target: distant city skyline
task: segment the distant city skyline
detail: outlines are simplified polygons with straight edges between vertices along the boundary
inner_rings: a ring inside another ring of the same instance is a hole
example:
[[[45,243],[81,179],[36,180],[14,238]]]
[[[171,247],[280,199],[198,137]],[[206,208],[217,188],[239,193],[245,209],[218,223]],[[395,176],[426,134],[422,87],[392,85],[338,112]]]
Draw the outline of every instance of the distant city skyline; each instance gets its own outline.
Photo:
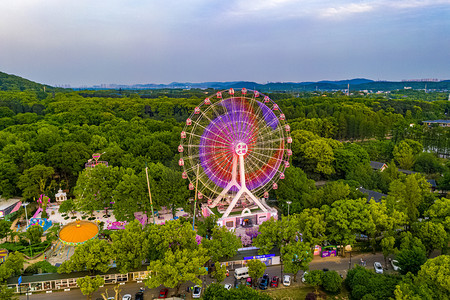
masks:
[[[375,80],[399,81],[413,79],[437,78],[441,80],[450,79],[450,0],[316,0],[192,0],[188,1],[158,0],[110,1],[65,0],[18,0],[5,3],[0,11],[0,71],[48,85],[92,86],[103,84],[168,84],[172,82],[251,81],[259,83],[274,82],[296,82],[364,78]]]

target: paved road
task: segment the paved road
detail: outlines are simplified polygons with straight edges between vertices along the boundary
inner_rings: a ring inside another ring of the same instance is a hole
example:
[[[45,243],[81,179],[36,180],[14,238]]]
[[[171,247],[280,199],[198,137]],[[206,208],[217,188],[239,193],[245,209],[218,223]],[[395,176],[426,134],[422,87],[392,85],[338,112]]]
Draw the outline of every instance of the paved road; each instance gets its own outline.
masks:
[[[350,259],[348,256],[344,258],[338,257],[331,257],[325,258],[315,257],[310,266],[310,270],[313,270],[326,268],[330,270],[335,270],[345,277],[349,268],[350,263]],[[50,294],[34,294],[29,296],[29,300],[35,300],[58,299],[69,300],[86,299],[86,297],[82,295],[79,289],[72,289],[71,291],[65,292],[54,292]],[[351,261],[352,265],[359,264],[360,260],[362,259],[366,261],[366,268],[373,269],[373,262],[378,261],[384,265],[384,258],[382,254],[376,253],[378,254],[367,254],[352,256]],[[130,281],[121,286],[121,295],[130,294],[134,295],[144,284]],[[93,294],[92,299],[100,298],[106,287],[110,296],[114,296],[113,285],[108,285]],[[266,271],[270,276],[281,276],[281,265],[268,267]],[[150,290],[146,288],[144,293],[145,299],[150,299],[157,298],[160,288]],[[232,272],[229,277],[225,279],[224,284],[227,283],[234,284],[234,278]],[[202,279],[205,287],[211,283],[212,279],[208,277]],[[193,284],[184,284],[180,289],[180,293],[185,293],[187,287]],[[302,273],[301,271],[297,276],[297,283],[293,283],[295,286],[301,284],[300,277]],[[175,289],[169,289],[169,296],[175,294]],[[22,300],[28,299],[24,294],[18,298]],[[388,272],[392,271],[391,266],[388,266]],[[188,293],[186,299],[191,299],[191,297]]]

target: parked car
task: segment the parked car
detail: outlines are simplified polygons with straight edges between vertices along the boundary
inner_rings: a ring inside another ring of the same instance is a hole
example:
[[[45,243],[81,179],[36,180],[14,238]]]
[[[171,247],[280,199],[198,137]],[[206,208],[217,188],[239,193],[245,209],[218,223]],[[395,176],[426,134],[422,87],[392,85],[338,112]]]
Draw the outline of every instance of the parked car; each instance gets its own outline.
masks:
[[[291,284],[291,276],[286,274],[283,277],[283,285],[288,286],[292,285]]]
[[[144,298],[144,293],[141,291],[135,294],[135,300],[143,300]]]
[[[201,294],[201,292],[202,288],[200,286],[196,285],[195,285],[193,289],[192,296],[194,298],[200,298]]]
[[[302,274],[301,280],[303,284],[304,283],[306,282],[305,275],[309,273],[306,271]]]
[[[261,279],[259,286],[260,289],[263,290],[267,289],[269,284],[269,278],[268,274],[264,274],[262,278]]]
[[[131,294],[125,294],[122,298],[122,300],[132,300],[132,298]]]
[[[232,285],[230,284],[225,284],[224,287],[225,289],[230,290],[232,287]]]
[[[399,271],[400,269],[400,267],[398,265],[398,261],[396,260],[391,260],[391,264],[394,270],[395,271]]]
[[[252,286],[252,281],[253,283],[252,277],[251,279],[250,277],[246,279],[246,285],[248,286]]]
[[[380,262],[375,262],[374,265],[375,272],[379,274],[383,274],[383,270],[382,266]]]
[[[273,276],[270,286],[273,287],[278,287],[279,283],[279,277],[275,276]]]
[[[162,299],[160,298],[167,298],[168,294],[168,290],[167,288],[163,288],[162,290],[161,288],[158,298]]]

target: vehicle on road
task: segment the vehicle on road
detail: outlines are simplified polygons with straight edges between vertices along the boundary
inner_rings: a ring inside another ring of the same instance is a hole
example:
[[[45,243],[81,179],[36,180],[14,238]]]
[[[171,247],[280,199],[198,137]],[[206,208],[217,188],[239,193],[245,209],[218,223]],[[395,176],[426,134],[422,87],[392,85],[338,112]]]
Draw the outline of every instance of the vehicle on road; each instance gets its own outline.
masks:
[[[140,291],[141,292],[137,292],[135,295],[135,300],[143,300],[144,298],[144,292]]]
[[[383,270],[382,266],[380,262],[375,262],[374,265],[375,272],[379,274],[383,274]]]
[[[232,287],[232,285],[230,284],[225,284],[224,287],[225,289],[230,290]]]
[[[125,294],[122,298],[122,300],[132,300],[132,298],[131,294]]]
[[[252,278],[251,279],[250,277],[246,279],[246,285],[251,287],[252,285],[252,281],[253,283]]]
[[[270,286],[273,287],[278,287],[279,285],[279,277],[277,276],[273,276]]]
[[[192,296],[192,298],[200,298],[201,294],[201,292],[202,288],[200,286],[196,285],[195,285],[193,289]]]
[[[267,289],[269,284],[269,278],[268,274],[264,274],[262,278],[261,279],[259,286],[260,289],[263,290]]]
[[[303,284],[304,283],[306,282],[305,275],[309,273],[306,271],[302,274],[301,280]]]
[[[234,275],[236,279],[248,278],[249,276],[248,271],[248,267],[243,267],[241,268],[237,268],[235,271]]]
[[[162,290],[161,288],[158,298],[161,299],[167,298],[168,294],[168,290],[167,288],[163,288]]]
[[[396,260],[391,260],[391,264],[394,270],[395,271],[399,271],[400,269],[400,267],[398,265],[398,261]]]
[[[283,285],[286,286],[290,286],[291,284],[291,276],[286,274],[283,277]]]

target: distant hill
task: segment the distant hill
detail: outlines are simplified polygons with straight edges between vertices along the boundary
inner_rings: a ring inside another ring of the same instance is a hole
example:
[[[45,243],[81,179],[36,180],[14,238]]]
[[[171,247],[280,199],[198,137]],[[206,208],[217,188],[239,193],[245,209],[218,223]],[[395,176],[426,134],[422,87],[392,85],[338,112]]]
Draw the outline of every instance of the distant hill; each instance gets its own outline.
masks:
[[[50,86],[41,84],[23,78],[18,76],[0,72],[0,90],[5,91],[22,91],[27,90],[42,91],[46,90],[47,91],[51,91],[56,89]]]
[[[199,83],[183,82],[173,82],[169,84],[136,84],[132,85],[108,84],[79,89],[84,90],[107,90],[111,89],[116,90],[120,89],[124,90],[177,89],[213,89],[220,90],[232,88],[238,89],[243,87],[264,92],[289,92],[320,91],[325,91],[346,90],[350,84],[350,91],[366,90],[375,91],[385,91],[398,90],[406,88],[416,89],[441,90],[447,91],[450,90],[450,80],[436,81],[409,81],[405,82],[375,81],[363,78],[357,78],[335,81],[326,80],[315,82],[270,82],[263,84],[247,81],[217,82],[203,82]],[[63,91],[63,88],[56,88],[31,81],[18,76],[0,72],[0,90],[20,90],[51,91]]]
[[[327,80],[315,82],[270,82],[263,84],[246,81],[220,82],[204,82],[200,83],[182,82],[173,82],[169,84],[150,84],[128,85],[106,85],[106,89],[197,89],[206,89],[210,88],[219,90],[232,88],[236,89],[245,87],[245,88],[267,92],[277,91],[282,92],[288,92],[317,91],[325,91],[346,90],[349,85],[351,91],[359,90],[382,91],[400,90],[406,87],[413,89],[421,89],[450,90],[450,80],[428,82],[420,81],[397,82],[383,81],[375,81],[368,79],[358,78],[353,79],[334,81]],[[98,86],[94,86],[93,89],[102,89]]]

